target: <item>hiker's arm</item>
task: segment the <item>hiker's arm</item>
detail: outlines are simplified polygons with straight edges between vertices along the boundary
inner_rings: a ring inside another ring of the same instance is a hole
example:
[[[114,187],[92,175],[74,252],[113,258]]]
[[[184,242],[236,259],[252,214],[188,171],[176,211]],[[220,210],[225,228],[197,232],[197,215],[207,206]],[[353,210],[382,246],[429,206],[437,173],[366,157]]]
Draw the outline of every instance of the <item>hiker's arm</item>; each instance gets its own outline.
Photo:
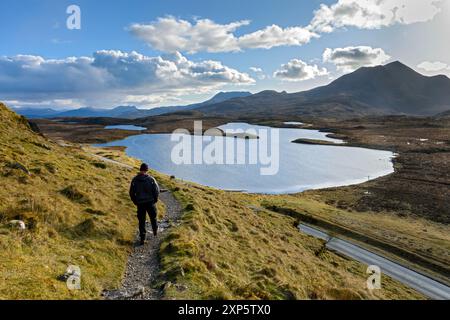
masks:
[[[159,198],[160,190],[160,188],[156,180],[157,179],[153,179],[154,182],[153,187],[153,193],[155,201],[155,203],[158,202]]]
[[[129,194],[130,198],[135,205],[136,205],[136,199],[135,186],[134,181],[132,181],[130,187]]]

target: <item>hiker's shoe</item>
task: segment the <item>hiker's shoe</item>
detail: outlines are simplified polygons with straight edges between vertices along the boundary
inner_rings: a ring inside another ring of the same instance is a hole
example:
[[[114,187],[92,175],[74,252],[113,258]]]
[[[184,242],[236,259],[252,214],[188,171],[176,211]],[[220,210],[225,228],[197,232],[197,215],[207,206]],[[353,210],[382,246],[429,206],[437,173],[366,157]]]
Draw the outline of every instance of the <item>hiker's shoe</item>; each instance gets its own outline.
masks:
[[[145,243],[146,238],[145,237],[141,237],[140,241],[140,245],[142,246],[146,244]]]

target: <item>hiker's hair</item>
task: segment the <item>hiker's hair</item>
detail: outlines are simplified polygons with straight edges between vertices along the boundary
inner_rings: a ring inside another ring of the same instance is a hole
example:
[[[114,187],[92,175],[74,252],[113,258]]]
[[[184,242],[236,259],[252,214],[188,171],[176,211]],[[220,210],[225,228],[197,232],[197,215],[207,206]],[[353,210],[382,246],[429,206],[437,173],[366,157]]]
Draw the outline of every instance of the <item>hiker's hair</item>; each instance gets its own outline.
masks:
[[[145,163],[143,163],[140,167],[140,171],[143,172],[147,172],[149,170],[149,166]]]

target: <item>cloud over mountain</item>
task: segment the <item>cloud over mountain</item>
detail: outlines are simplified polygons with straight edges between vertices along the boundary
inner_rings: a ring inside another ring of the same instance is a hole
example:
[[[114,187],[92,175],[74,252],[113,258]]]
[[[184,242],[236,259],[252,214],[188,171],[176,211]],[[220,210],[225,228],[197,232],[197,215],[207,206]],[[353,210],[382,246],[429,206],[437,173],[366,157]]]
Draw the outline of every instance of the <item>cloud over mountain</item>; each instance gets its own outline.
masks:
[[[107,51],[96,51],[92,57],[73,57],[62,59],[46,59],[40,56],[20,55],[9,57],[0,57],[0,93],[4,99],[10,99],[39,102],[44,100],[75,99],[95,100],[96,96],[131,96],[135,97],[146,96],[151,92],[155,94],[176,94],[180,92],[196,92],[213,88],[227,84],[252,84],[255,80],[247,74],[225,66],[221,62],[209,60],[192,62],[178,52],[170,55],[151,57],[135,52]]]
[[[301,60],[297,59],[293,59],[287,63],[282,65],[281,68],[274,73],[274,77],[286,81],[301,81],[313,79],[319,76],[329,75],[327,69],[318,67],[317,65],[309,65],[305,62]]]
[[[337,69],[344,72],[351,72],[361,67],[366,66],[373,66],[382,64],[389,60],[391,57],[385,53],[383,49],[379,48],[374,48],[367,46],[351,46],[353,47],[338,48],[332,49],[328,48],[324,51],[323,56],[323,61],[329,63],[336,65]]]
[[[423,61],[425,62],[420,63],[417,67],[428,72],[441,72],[450,71],[450,66],[449,64],[438,61],[433,62],[427,61]]]

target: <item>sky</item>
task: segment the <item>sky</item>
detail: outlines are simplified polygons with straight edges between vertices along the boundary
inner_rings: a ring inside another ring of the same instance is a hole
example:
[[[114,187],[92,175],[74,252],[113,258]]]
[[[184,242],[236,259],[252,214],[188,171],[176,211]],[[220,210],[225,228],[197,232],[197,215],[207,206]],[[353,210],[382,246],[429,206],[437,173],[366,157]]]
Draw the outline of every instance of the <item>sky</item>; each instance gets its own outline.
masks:
[[[328,84],[335,79],[360,67],[384,64],[398,60],[426,75],[450,74],[450,44],[447,33],[450,28],[450,0],[226,0],[114,0],[1,0],[0,6],[0,100],[13,107],[48,107],[59,109],[86,107],[111,108],[120,105],[133,105],[144,108],[172,105],[182,105],[206,100],[219,91],[249,91],[254,93],[264,90],[297,92]]]

